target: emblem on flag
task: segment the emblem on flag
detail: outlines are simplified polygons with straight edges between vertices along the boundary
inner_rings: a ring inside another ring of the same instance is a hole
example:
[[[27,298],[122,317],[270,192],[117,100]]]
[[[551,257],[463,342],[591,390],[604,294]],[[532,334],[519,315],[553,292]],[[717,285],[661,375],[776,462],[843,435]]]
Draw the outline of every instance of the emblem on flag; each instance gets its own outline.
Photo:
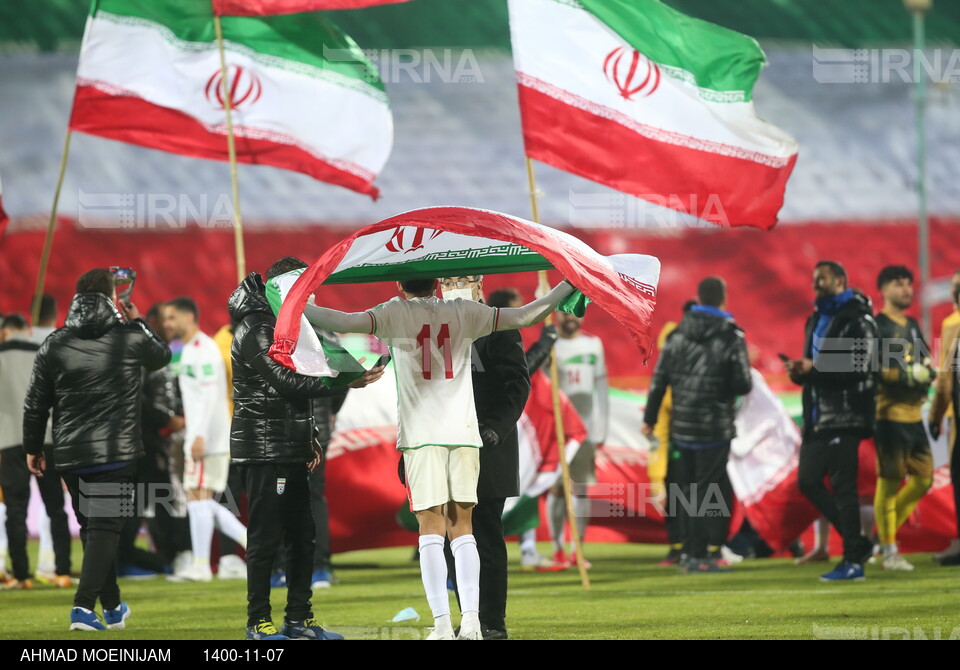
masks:
[[[276,488],[278,496],[284,494],[286,482],[286,478],[277,478],[277,484]]]

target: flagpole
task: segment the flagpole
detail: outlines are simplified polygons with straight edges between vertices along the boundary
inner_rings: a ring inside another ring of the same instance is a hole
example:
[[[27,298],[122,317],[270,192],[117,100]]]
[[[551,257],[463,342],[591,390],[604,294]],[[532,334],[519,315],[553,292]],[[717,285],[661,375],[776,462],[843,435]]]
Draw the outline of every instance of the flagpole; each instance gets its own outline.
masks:
[[[246,273],[245,251],[243,237],[242,217],[240,208],[237,163],[234,131],[232,120],[232,105],[231,92],[228,83],[228,72],[226,62],[223,36],[220,16],[215,13],[213,18],[221,65],[221,80],[226,117],[228,152],[234,214],[234,236],[238,283],[243,281]]]
[[[68,158],[72,133],[68,126],[65,138],[57,183],[54,196],[39,267],[36,289],[31,308],[31,325],[36,326],[39,320],[42,298],[45,286],[45,281],[55,229],[59,198],[61,194]]]
[[[562,480],[565,502],[576,559],[583,588],[589,591],[590,583],[579,533],[579,525],[573,502],[569,465],[566,456],[566,439],[561,410],[558,367],[555,346],[550,350],[550,373],[554,419],[559,458],[562,471]],[[539,223],[539,212],[536,183],[532,158],[525,157],[533,222]],[[539,275],[539,283],[541,291],[548,291],[549,285],[546,270],[540,270]],[[550,314],[545,321],[546,325],[551,325],[553,320]]]

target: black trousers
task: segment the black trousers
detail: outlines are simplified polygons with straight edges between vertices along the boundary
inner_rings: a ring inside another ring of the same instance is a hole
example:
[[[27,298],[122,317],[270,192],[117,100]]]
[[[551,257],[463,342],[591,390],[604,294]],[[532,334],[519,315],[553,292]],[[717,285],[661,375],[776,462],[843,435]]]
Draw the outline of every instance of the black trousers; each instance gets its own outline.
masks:
[[[798,483],[801,491],[819,511],[837,530],[843,539],[844,560],[859,564],[863,559],[865,541],[862,537],[857,484],[859,461],[858,454],[860,438],[852,435],[827,434],[806,436],[802,442],[799,456]],[[829,477],[832,492],[825,486],[824,477]]]
[[[313,564],[313,570],[331,570],[331,543],[329,525],[329,516],[327,500],[325,496],[325,461],[309,476],[310,496],[310,502],[315,525],[315,548]]]
[[[729,527],[730,507],[725,493],[729,486],[726,470],[730,447],[728,443],[722,446],[706,449],[679,448],[680,480],[685,486],[668,500],[668,505],[679,507],[680,514],[686,533],[683,550],[690,558],[703,559],[708,558],[708,545],[720,546],[725,539]]]
[[[314,551],[314,522],[310,507],[309,473],[305,464],[266,464],[243,464],[237,466],[248,501],[247,587],[248,591],[248,625],[254,625],[259,619],[271,617],[270,594],[270,579],[275,559],[279,555],[286,558],[287,597],[286,620],[299,621],[312,617],[311,598],[311,580]]]
[[[64,471],[63,476],[72,497],[73,506],[79,525],[84,552],[80,579],[73,606],[94,609],[98,598],[104,609],[114,609],[120,604],[121,598],[116,576],[116,560],[120,534],[123,523],[132,515],[136,514],[133,497],[136,478],[136,463],[129,463],[121,468],[109,471],[78,475]]]
[[[671,443],[668,447],[668,461],[665,479],[666,491],[666,500],[670,501],[670,490],[676,490],[678,494],[686,498],[688,494],[687,484],[684,479],[680,450]],[[665,505],[665,522],[668,538],[670,545],[683,544],[686,538],[685,520],[680,510],[672,509],[670,505]]]
[[[21,445],[4,449],[0,458],[0,486],[3,490],[7,509],[6,528],[9,545],[9,552],[14,578],[21,581],[30,577],[30,570],[27,552],[27,540],[28,534],[26,522],[29,507],[31,475],[27,467],[25,450]],[[67,513],[64,508],[64,495],[60,475],[56,471],[51,447],[45,445],[44,452],[47,468],[43,477],[37,479],[39,491],[49,519],[55,557],[56,575],[69,575],[71,570],[70,552],[71,542]]]
[[[505,621],[508,587],[508,560],[506,544],[503,535],[502,517],[505,499],[494,499],[482,498],[474,508],[472,518],[474,536],[476,540],[480,563],[479,606],[479,618],[483,629],[507,630]],[[445,554],[449,572],[456,592],[456,571],[449,540],[445,544]],[[459,594],[457,590],[456,594],[459,604]]]

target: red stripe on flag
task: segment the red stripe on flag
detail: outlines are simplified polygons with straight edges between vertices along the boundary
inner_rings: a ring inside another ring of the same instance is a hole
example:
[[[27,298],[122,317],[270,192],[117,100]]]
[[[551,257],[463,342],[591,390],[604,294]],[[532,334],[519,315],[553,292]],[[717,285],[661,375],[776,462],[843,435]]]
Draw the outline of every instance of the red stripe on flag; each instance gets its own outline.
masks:
[[[93,86],[77,86],[70,124],[71,130],[187,156],[224,161],[228,160],[226,133],[212,132],[198,120],[180,111],[155,105],[139,97],[130,95],[116,96],[105,92]],[[293,145],[269,140],[236,136],[237,160],[242,163],[267,165],[304,173],[318,180],[347,188],[377,198],[379,191],[370,180],[339,168]]]
[[[353,9],[378,5],[393,4],[408,1],[406,0],[213,0],[214,13],[223,16],[247,16],[287,14],[323,10],[334,10]]]
[[[530,87],[519,84],[519,98],[526,151],[530,157],[618,190],[673,209],[686,212],[719,225],[748,226],[769,229],[775,225],[783,200],[784,190],[797,156],[792,156],[784,167],[770,167],[753,161],[659,141],[644,136],[622,124],[565,103]]]

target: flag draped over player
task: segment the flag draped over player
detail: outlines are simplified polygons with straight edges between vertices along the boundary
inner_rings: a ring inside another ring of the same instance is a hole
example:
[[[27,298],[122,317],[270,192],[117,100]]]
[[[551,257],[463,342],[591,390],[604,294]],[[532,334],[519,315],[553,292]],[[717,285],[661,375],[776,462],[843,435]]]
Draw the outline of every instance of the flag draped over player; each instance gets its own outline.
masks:
[[[626,328],[638,345],[644,359],[650,351],[651,339],[648,331],[654,307],[661,263],[655,257],[637,254],[602,256],[577,238],[557,230],[498,212],[460,207],[432,207],[407,212],[360,229],[330,249],[306,270],[288,292],[279,314],[271,356],[283,365],[296,370],[295,354],[298,345],[303,309],[309,296],[320,284],[355,283],[534,270],[554,267],[583,293],[561,308],[576,310],[583,307],[583,297],[596,303]]]
[[[509,0],[512,48],[517,76],[524,140],[528,156],[635,196],[723,225],[747,225],[770,229],[776,222],[785,187],[797,156],[797,144],[787,133],[756,116],[752,100],[753,87],[766,58],[755,39],[679,13],[659,0]]]
[[[222,27],[230,93],[224,96],[221,65],[210,3],[193,0],[98,0],[93,3],[84,36],[77,73],[77,84],[70,124],[72,130],[194,157],[228,161],[226,104],[229,100],[238,162],[273,166],[305,173],[318,179],[376,197],[378,191],[372,183],[387,161],[393,143],[393,123],[388,98],[376,70],[353,40],[318,13],[268,17],[222,17]]]

